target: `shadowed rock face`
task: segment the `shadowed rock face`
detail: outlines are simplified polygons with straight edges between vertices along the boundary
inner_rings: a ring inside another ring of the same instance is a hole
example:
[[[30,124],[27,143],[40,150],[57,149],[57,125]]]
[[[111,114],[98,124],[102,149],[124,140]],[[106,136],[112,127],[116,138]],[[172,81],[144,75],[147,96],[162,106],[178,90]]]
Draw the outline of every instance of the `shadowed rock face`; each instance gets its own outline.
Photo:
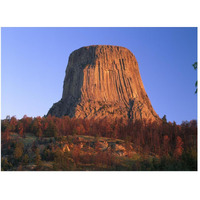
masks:
[[[60,101],[54,104],[47,114],[50,114],[59,117],[66,115],[79,118],[92,118],[99,119],[107,117],[112,118],[137,119],[145,119],[143,118],[154,120],[159,119],[158,115],[156,114],[145,91],[140,75],[137,61],[134,55],[127,49],[123,47],[104,45],[83,47],[71,53],[69,59],[64,82],[62,98]]]

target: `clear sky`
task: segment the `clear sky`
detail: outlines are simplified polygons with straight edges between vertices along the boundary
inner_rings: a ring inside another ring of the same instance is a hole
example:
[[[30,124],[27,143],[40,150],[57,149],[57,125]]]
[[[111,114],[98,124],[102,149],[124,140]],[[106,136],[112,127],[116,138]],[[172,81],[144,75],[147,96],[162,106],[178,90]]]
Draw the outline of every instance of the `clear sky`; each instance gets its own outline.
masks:
[[[197,79],[197,72],[193,69],[192,64],[197,61],[197,28],[1,28],[1,117],[4,119],[7,115],[14,116],[21,119],[25,114],[31,117],[41,116],[45,115],[53,104],[61,99],[66,67],[68,62],[68,58],[71,52],[83,46],[99,44],[114,45],[126,47],[135,55],[138,62],[141,76],[146,91],[155,110],[160,117],[167,116],[167,120],[172,122],[175,121],[179,124],[183,121],[188,120],[197,119],[197,96],[195,93],[195,82]]]

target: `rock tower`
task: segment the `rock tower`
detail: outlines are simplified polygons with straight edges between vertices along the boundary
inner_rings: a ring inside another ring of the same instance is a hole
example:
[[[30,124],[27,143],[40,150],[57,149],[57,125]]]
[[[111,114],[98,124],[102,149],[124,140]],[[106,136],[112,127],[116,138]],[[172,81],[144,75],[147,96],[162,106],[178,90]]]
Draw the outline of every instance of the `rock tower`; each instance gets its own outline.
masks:
[[[60,101],[54,104],[47,114],[50,114],[59,117],[66,115],[78,118],[98,119],[107,118],[111,119],[116,118],[121,118],[133,120],[138,119],[145,119],[157,120],[159,117],[154,110],[144,88],[140,75],[137,61],[134,55],[127,49],[123,47],[107,45],[95,45],[91,46],[83,47],[71,53],[66,70],[66,73],[64,81],[62,97]]]

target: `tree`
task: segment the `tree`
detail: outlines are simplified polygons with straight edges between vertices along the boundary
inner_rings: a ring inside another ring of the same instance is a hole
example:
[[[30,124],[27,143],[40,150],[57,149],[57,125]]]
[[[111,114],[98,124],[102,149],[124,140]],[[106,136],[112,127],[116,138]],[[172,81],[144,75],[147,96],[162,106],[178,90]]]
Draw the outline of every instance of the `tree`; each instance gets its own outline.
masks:
[[[5,142],[5,144],[9,142],[10,138],[10,133],[8,128],[7,127],[5,131],[1,133],[1,139],[3,145]]]
[[[63,152],[59,150],[61,149],[56,149],[56,151],[54,153],[54,159],[53,166],[54,170],[58,171],[63,170],[63,171],[70,170],[71,167],[73,167],[73,165],[74,164],[70,163],[69,157],[69,153],[67,152]]]
[[[30,132],[31,130],[32,118],[28,117],[25,115],[24,115],[22,119],[20,121],[22,122],[23,126],[24,132]],[[12,118],[11,119],[12,121]]]
[[[163,123],[167,123],[167,119],[165,114],[162,119]]]
[[[17,142],[14,152],[14,157],[17,161],[18,160],[22,157],[23,153],[24,146],[23,143],[19,142],[18,144]]]
[[[170,142],[168,135],[164,135],[163,140],[163,153],[164,155],[168,155],[169,151],[169,140]]]
[[[29,160],[29,158],[28,154],[26,154],[22,157],[24,158],[22,159],[24,164],[28,164]]]
[[[49,137],[57,137],[58,135],[58,127],[57,129],[56,124],[53,119],[55,119],[49,115],[47,116],[49,117],[47,117],[44,129],[44,136]]]
[[[193,66],[194,70],[197,70],[197,67],[198,65],[196,61],[192,66]],[[196,80],[195,85],[196,89],[195,93],[197,93],[198,80],[197,82]]]
[[[7,158],[1,158],[1,171],[5,171],[9,170],[13,167],[11,163],[9,162],[8,162]]]
[[[35,160],[36,165],[39,166],[41,162],[40,150],[41,149],[37,148],[35,154],[36,155]]]
[[[72,156],[76,164],[80,161],[80,149],[79,145],[77,145],[73,148],[72,155]]]
[[[180,136],[177,136],[176,141],[176,147],[174,153],[175,158],[179,158],[182,154],[183,150],[183,142]]]
[[[15,132],[17,124],[17,120],[15,116],[13,116],[12,118],[11,116],[10,125],[11,131],[14,131]]]
[[[36,136],[40,138],[40,136],[41,138],[43,134],[41,129],[40,127],[36,133]]]
[[[7,120],[8,116],[7,115],[6,119],[1,121],[1,132],[5,132],[6,128],[8,130],[12,129],[10,127],[10,122],[8,118]]]

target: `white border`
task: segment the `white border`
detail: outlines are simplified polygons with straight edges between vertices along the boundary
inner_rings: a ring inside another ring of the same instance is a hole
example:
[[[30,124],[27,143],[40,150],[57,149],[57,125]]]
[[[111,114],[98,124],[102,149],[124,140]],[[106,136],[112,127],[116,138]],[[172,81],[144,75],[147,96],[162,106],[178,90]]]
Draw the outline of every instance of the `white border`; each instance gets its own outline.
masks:
[[[165,199],[198,199],[199,195],[198,189],[199,183],[199,172],[0,172],[0,191],[1,199],[59,199],[63,198],[70,199]],[[23,26],[34,27],[75,27],[79,26],[84,27],[92,26],[99,27],[119,27],[123,26],[140,27],[152,27],[156,26],[169,27],[189,27],[199,27],[199,10],[198,1],[192,0],[188,1],[182,0],[170,0],[166,1],[154,0],[143,0],[137,1],[125,0],[121,1],[117,0],[106,0],[96,1],[88,0],[82,1],[78,0],[70,1],[59,0],[55,1],[49,0],[36,0],[32,1],[18,0],[5,0],[0,2],[0,23],[1,27]]]

